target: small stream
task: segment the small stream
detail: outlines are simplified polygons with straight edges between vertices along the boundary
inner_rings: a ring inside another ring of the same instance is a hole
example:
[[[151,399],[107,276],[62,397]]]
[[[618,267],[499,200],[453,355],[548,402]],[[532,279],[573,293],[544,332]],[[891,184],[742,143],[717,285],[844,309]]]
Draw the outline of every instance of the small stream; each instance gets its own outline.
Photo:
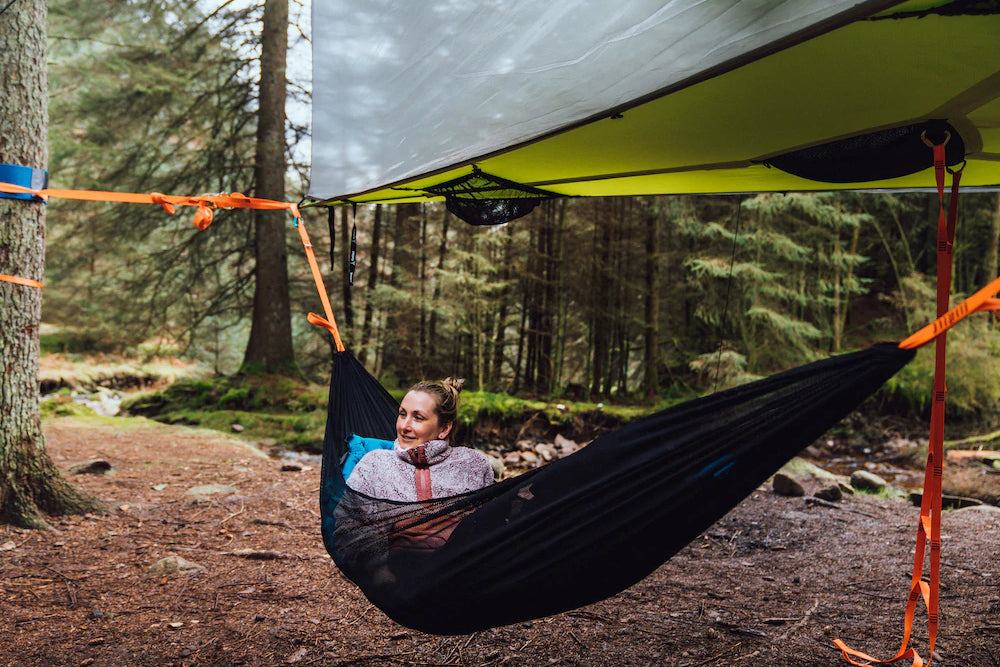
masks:
[[[75,391],[69,396],[75,403],[85,406],[93,410],[100,416],[114,416],[119,413],[121,404],[124,398],[123,394],[100,386],[97,390]],[[58,394],[41,395],[41,401],[58,397]]]

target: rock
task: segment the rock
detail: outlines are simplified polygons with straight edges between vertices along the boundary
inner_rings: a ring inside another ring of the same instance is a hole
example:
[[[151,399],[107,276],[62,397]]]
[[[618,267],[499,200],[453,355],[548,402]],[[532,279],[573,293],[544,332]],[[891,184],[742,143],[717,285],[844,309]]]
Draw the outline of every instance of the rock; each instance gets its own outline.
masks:
[[[942,509],[962,509],[983,506],[983,502],[977,499],[967,497],[942,494]],[[913,505],[919,507],[922,503],[922,493],[918,491],[914,491],[909,493],[909,499]]]
[[[550,462],[558,458],[559,454],[555,446],[551,444],[542,443],[535,446],[535,450],[545,462]]]
[[[68,471],[72,474],[105,474],[110,472],[113,467],[111,463],[104,459],[96,459],[79,463],[70,466]]]
[[[16,543],[12,541],[7,541],[0,545],[0,552],[5,551],[13,551],[16,547]]]
[[[843,492],[838,484],[822,488],[814,494],[816,498],[827,501],[833,502],[840,501],[843,497]]]
[[[873,473],[863,470],[857,470],[851,474],[850,482],[854,489],[875,493],[879,493],[888,487],[887,481],[883,478]]]
[[[185,491],[184,495],[189,496],[199,496],[219,494],[228,495],[238,493],[238,489],[230,486],[215,484],[210,484],[193,487]]]
[[[280,470],[283,472],[303,472],[303,464],[296,462],[287,462],[282,464]]]
[[[831,483],[838,479],[838,475],[831,473],[801,457],[794,457],[778,471],[796,479],[803,479],[809,477],[825,482],[827,480]]]
[[[525,451],[520,453],[520,457],[523,463],[531,467],[536,467],[539,462],[539,458],[538,454],[533,451]]]
[[[495,480],[499,481],[505,478],[506,474],[506,467],[503,460],[497,456],[488,453],[487,457],[492,468]]]
[[[574,452],[579,449],[578,443],[561,435],[556,435],[554,439],[554,445],[559,449],[561,456],[566,456]]]
[[[837,485],[844,495],[854,495],[855,492],[853,487],[849,484],[842,481],[838,481]]]
[[[244,431],[245,427],[240,424],[232,424],[231,426],[231,430],[236,433],[240,433]]]
[[[816,459],[820,459],[824,456],[824,452],[822,448],[817,444],[813,444],[805,448],[801,453],[801,455],[809,458]]]
[[[503,463],[511,465],[517,465],[521,462],[521,457],[520,453],[516,451],[512,451],[505,454],[503,458]]]
[[[157,561],[149,568],[148,574],[152,576],[169,576],[183,574],[193,574],[205,570],[204,566],[195,563],[178,556],[168,556]]]
[[[782,496],[795,497],[800,497],[805,495],[805,490],[801,483],[789,476],[783,473],[776,473],[772,480],[772,485],[774,492]]]
[[[958,508],[963,512],[981,512],[987,514],[993,514],[1000,515],[1000,507],[993,505],[982,504],[962,508]]]

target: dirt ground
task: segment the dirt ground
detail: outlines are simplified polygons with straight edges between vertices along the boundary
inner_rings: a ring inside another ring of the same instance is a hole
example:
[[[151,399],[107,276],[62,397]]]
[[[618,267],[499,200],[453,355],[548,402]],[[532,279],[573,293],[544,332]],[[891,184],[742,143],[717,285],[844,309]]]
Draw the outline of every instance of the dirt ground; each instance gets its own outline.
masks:
[[[129,419],[120,425],[63,418],[45,423],[49,450],[60,468],[98,457],[113,463],[113,473],[71,475],[72,482],[106,500],[110,511],[103,515],[56,518],[51,531],[24,531],[0,526],[0,664],[13,666],[240,665],[666,665],[691,667],[729,665],[819,666],[846,664],[831,642],[836,636],[877,657],[891,657],[900,645],[918,513],[908,502],[855,494],[835,503],[777,496],[765,485],[647,579],[607,601],[557,616],[465,636],[434,637],[398,626],[380,613],[338,571],[321,544],[317,506],[319,468],[283,472],[281,463],[219,434]],[[949,511],[944,516],[940,628],[934,665],[1000,666],[1000,512],[981,508]],[[166,556],[179,556],[204,568],[189,574],[149,574],[152,564]],[[913,645],[927,658],[926,617],[920,609]],[[184,492],[203,484],[229,485],[237,491],[193,496]]]

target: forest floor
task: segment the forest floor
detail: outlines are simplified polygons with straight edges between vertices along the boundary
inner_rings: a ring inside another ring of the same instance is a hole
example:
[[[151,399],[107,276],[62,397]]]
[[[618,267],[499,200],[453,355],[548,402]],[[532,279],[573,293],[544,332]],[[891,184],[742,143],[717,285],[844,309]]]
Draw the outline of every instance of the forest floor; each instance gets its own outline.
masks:
[[[319,466],[290,471],[245,443],[217,433],[132,419],[115,421],[68,418],[45,421],[48,449],[60,468],[99,457],[114,466],[110,474],[69,474],[71,482],[108,502],[106,514],[55,518],[48,532],[0,528],[0,664],[13,666],[252,665],[585,665],[589,666],[664,665],[694,667],[728,665],[822,666],[846,664],[831,641],[839,636],[851,646],[882,658],[895,654],[901,640],[918,513],[906,500],[851,494],[833,504],[807,496],[817,488],[806,479],[807,497],[779,497],[766,484],[644,581],[606,601],[560,615],[465,636],[433,636],[406,629],[389,620],[337,571],[321,544],[318,511]],[[940,628],[934,665],[1000,666],[1000,511],[995,506],[949,511],[944,514]],[[200,567],[187,574],[149,573],[157,560],[176,555]],[[921,607],[914,632],[914,646],[927,659],[926,617]],[[191,494],[193,487],[212,484],[233,487],[212,493]]]

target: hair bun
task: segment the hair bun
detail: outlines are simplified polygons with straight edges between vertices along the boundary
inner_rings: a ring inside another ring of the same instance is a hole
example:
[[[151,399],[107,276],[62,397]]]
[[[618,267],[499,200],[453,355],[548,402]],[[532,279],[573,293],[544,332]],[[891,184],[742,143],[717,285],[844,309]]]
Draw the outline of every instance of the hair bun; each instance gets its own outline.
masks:
[[[457,398],[463,389],[466,380],[462,378],[447,377],[439,383]]]

